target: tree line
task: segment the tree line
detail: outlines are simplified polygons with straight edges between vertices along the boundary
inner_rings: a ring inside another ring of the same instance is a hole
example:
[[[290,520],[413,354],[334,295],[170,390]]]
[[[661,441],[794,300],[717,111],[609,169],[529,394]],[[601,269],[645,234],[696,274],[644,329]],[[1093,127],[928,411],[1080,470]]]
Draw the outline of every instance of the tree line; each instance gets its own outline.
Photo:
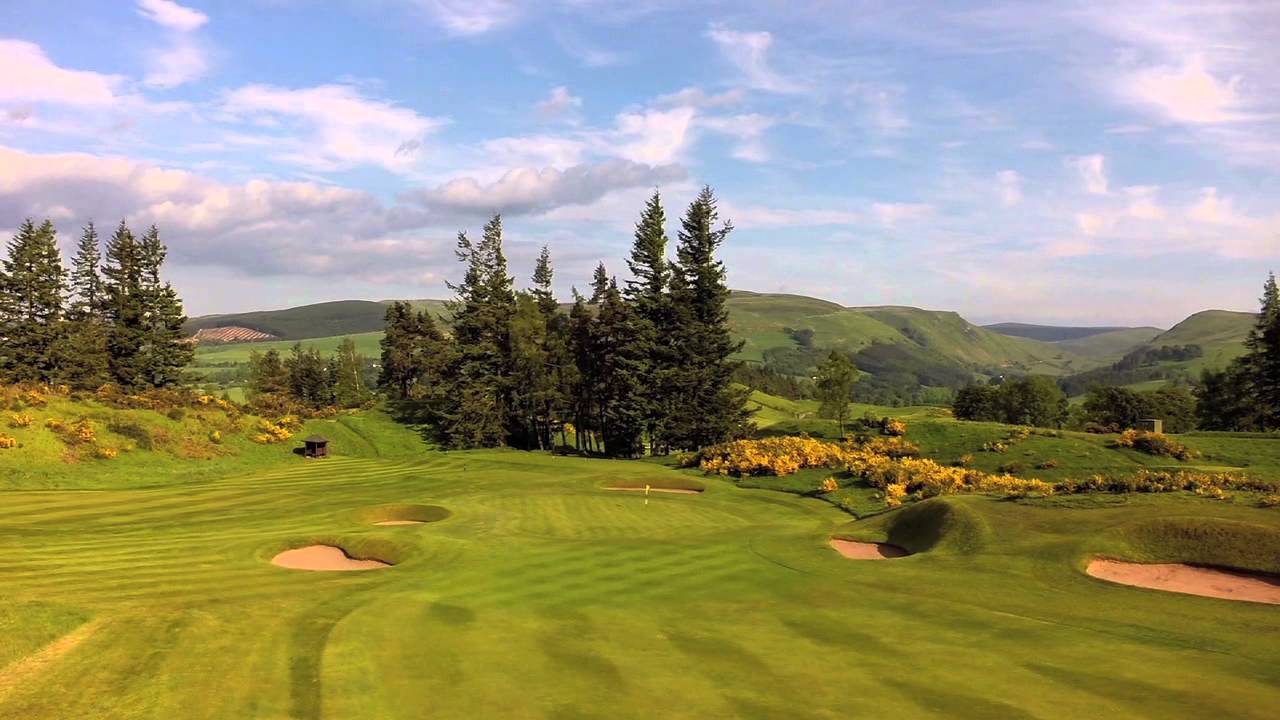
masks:
[[[63,384],[87,390],[111,383],[130,389],[170,386],[181,382],[183,370],[193,357],[193,349],[181,330],[186,320],[178,294],[161,276],[167,252],[154,225],[138,238],[122,220],[106,244],[104,257],[97,230],[92,222],[84,227],[69,269],[64,267],[54,224],[48,219],[39,225],[27,218],[7,245],[7,254],[0,268],[0,381]]]
[[[373,399],[373,390],[367,376],[368,362],[357,350],[352,338],[343,338],[333,356],[324,357],[316,347],[304,348],[301,343],[295,343],[286,357],[274,348],[261,353],[256,351],[250,352],[247,387],[251,406],[265,410],[269,408],[276,412],[289,411],[289,404],[295,404],[308,411],[336,408],[354,408],[367,406]]]
[[[1175,384],[1150,391],[1137,391],[1095,381],[1089,384],[1084,404],[1068,411],[1064,389],[1078,388],[1075,377],[1055,382],[1050,378],[1033,376],[988,385],[974,384],[959,390],[952,407],[956,418],[1046,426],[1068,426],[1111,433],[1134,427],[1140,418],[1163,419],[1166,431],[1181,432],[1195,429],[1245,431],[1280,431],[1280,295],[1274,273],[1265,281],[1259,316],[1245,341],[1245,353],[1223,370],[1204,370],[1200,378],[1190,389]],[[1193,359],[1204,355],[1200,346],[1186,345],[1136,351],[1111,368],[1115,371],[1129,370],[1143,362]]]
[[[501,216],[488,221],[478,241],[459,233],[456,254],[464,269],[461,279],[452,284],[448,328],[430,313],[401,302],[388,307],[379,383],[404,413],[430,425],[450,447],[471,448],[505,445],[533,449],[564,447],[621,458],[699,448],[742,434],[749,423],[744,392],[731,381],[739,365],[730,359],[742,346],[731,338],[726,304],[729,296],[725,267],[716,254],[733,227],[720,222],[713,190],[704,188],[681,219],[673,261],[669,258],[665,211],[659,193],[651,195],[637,223],[627,265],[631,278],[621,284],[600,263],[585,297],[574,288],[567,312],[551,289],[554,273],[549,250],[544,247],[536,263],[528,290],[516,290],[504,254]]]

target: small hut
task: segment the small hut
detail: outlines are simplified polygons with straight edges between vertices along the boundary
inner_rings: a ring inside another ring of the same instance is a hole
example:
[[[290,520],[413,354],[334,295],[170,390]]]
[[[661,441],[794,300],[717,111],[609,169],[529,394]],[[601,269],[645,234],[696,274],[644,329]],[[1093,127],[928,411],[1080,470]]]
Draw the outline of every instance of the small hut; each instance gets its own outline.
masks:
[[[1137,423],[1137,429],[1143,431],[1151,433],[1163,433],[1163,424],[1162,419],[1140,419]]]
[[[304,456],[310,458],[322,458],[328,456],[328,439],[319,435],[313,435],[304,439]]]

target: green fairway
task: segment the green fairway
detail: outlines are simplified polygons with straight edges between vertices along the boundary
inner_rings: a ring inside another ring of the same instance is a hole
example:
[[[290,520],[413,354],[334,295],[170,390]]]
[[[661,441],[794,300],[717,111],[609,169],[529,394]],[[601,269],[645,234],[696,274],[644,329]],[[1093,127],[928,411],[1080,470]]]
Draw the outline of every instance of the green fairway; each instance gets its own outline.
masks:
[[[895,512],[856,523],[826,503],[672,470],[658,465],[492,451],[403,455],[398,460],[340,457],[322,461],[284,460],[273,469],[218,480],[134,489],[7,491],[0,509],[0,718],[185,718],[984,717],[996,718],[1271,717],[1280,699],[1280,608],[1147,591],[1091,580],[1081,570],[1090,553],[1133,554],[1119,530],[1152,518],[1175,516],[1244,521],[1276,537],[1280,513],[1180,496],[1071,498],[1010,502],[981,497],[949,498],[974,526],[933,530],[953,539],[910,558],[880,562],[843,560],[826,543],[836,533],[882,539]],[[278,569],[268,562],[279,550],[318,542],[399,563],[388,569],[349,574]],[[376,527],[382,507],[404,503],[441,506],[453,514],[422,526]],[[606,485],[680,485],[693,480],[706,485],[698,496],[611,492]]]

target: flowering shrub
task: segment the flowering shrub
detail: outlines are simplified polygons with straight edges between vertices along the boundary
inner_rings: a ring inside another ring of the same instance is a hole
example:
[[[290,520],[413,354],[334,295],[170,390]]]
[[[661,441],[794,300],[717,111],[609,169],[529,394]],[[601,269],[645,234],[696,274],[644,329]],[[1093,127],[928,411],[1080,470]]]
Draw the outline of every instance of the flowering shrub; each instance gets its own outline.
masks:
[[[786,476],[805,468],[826,467],[839,467],[843,460],[844,446],[819,441],[806,436],[731,441],[705,448],[694,456],[691,462],[695,462],[706,472],[733,476],[767,475]]]
[[[838,481],[833,477],[829,477],[824,480],[821,488],[822,492],[827,493],[836,492],[839,488]]]
[[[1147,454],[1172,457],[1182,461],[1193,459],[1197,455],[1191,449],[1164,434],[1131,429],[1125,431],[1114,441],[1117,447],[1131,448]]]
[[[1280,494],[1272,494],[1264,496],[1259,502],[1260,507],[1280,507]]]
[[[251,437],[254,442],[260,444],[271,444],[284,441],[292,437],[293,433],[287,426],[280,423],[273,423],[267,420],[263,419],[258,422],[257,428],[258,432]],[[286,416],[281,422],[291,419]],[[300,428],[300,423],[296,426]]]
[[[0,449],[9,449],[16,448],[18,443],[16,439],[10,436],[0,433]]]
[[[873,438],[861,444],[860,449],[872,453],[896,458],[907,457],[920,457],[920,450],[918,446],[900,437]]]
[[[897,419],[889,417],[885,417],[882,421],[881,426],[881,430],[883,434],[894,437],[899,437],[905,435],[907,431],[907,427],[906,423]]]
[[[34,422],[34,418],[30,414],[22,413],[16,413],[11,415],[9,425],[13,428],[22,428],[29,427]]]
[[[1274,492],[1275,486],[1269,483],[1230,473],[1216,473],[1188,470],[1159,470],[1141,469],[1132,475],[1112,475],[1096,474],[1084,479],[1062,481],[1056,486],[1060,492],[1075,493],[1098,492],[1123,493],[1156,493],[1186,491],[1202,494],[1212,488],[1224,491]]]
[[[222,436],[221,432],[217,430],[214,430],[209,433],[208,438],[211,443],[216,444],[221,444],[222,440]]]
[[[956,467],[967,467],[971,466],[975,459],[972,454],[964,454],[953,463]]]
[[[45,427],[55,432],[62,432],[66,426],[64,422],[55,418],[49,418],[45,423]]]
[[[96,449],[95,456],[100,459],[108,460],[115,459],[118,455],[117,449],[111,447],[101,446]]]
[[[984,443],[981,449],[985,452],[991,452],[1003,454],[1008,451],[1008,446],[1005,442],[998,441],[988,442]]]

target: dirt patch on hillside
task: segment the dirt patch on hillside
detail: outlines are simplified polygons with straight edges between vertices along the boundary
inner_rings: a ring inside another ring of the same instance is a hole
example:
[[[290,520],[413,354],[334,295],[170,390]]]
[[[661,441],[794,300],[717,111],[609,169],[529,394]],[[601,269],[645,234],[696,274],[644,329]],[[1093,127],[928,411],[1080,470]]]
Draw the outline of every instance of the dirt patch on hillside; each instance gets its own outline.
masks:
[[[702,490],[683,488],[665,488],[651,487],[647,490],[654,493],[692,494],[700,494]],[[646,492],[646,487],[608,487],[607,490],[619,491]]]
[[[375,559],[357,559],[350,556],[341,548],[328,545],[313,545],[281,552],[271,559],[273,565],[293,569],[317,571],[355,571],[379,569],[391,567],[391,564]]]
[[[417,525],[427,524],[423,521],[415,520],[385,520],[372,523],[377,526],[394,526]]]
[[[1176,563],[1156,564],[1142,564],[1100,559],[1089,562],[1086,572],[1093,577],[1121,584],[1180,593],[1240,601],[1280,604],[1280,576],[1204,567]]]
[[[879,560],[905,557],[911,554],[902,548],[895,545],[883,543],[860,542],[833,538],[830,542],[831,547],[841,554],[845,558],[861,560]]]

